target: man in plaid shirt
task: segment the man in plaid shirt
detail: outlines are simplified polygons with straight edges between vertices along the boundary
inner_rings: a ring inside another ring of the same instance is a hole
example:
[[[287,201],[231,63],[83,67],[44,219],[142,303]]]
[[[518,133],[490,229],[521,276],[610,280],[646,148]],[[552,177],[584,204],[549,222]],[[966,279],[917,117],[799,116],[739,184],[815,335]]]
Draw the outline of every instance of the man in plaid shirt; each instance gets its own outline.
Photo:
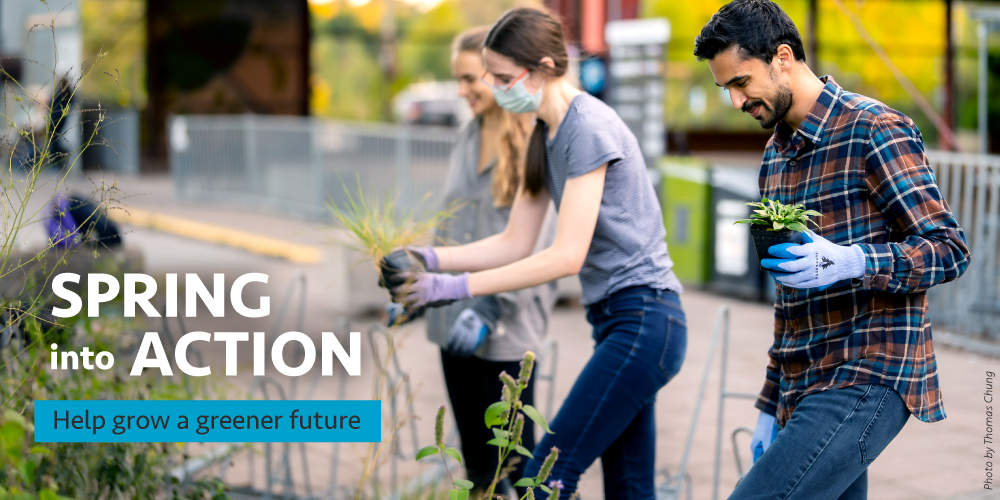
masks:
[[[873,99],[843,90],[831,77],[817,78],[806,64],[801,38],[790,18],[770,0],[735,0],[716,13],[695,40],[695,56],[708,61],[716,83],[728,90],[734,107],[752,115],[765,128],[776,128],[764,154],[759,181],[762,195],[789,204],[801,203],[821,213],[816,230],[804,235],[805,244],[772,245],[763,264],[776,276],[775,331],[765,385],[755,406],[762,411],[753,441],[756,462],[729,499],[867,499],[867,467],[901,430],[911,413],[925,423],[945,419],[928,316],[926,289],[959,278],[971,259],[963,233],[938,188],[924,152],[922,137],[911,119]]]

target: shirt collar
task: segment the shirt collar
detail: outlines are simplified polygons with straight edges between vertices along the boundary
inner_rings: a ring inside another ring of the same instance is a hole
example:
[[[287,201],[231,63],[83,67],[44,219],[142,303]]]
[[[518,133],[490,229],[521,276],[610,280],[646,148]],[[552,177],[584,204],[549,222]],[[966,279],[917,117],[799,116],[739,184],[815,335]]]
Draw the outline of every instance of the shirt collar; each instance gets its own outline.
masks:
[[[835,81],[832,76],[827,75],[819,78],[825,84],[823,90],[805,118],[794,132],[785,121],[779,121],[774,133],[774,141],[777,148],[783,155],[792,156],[804,145],[804,139],[814,144],[819,143],[826,124],[836,109],[843,90]]]

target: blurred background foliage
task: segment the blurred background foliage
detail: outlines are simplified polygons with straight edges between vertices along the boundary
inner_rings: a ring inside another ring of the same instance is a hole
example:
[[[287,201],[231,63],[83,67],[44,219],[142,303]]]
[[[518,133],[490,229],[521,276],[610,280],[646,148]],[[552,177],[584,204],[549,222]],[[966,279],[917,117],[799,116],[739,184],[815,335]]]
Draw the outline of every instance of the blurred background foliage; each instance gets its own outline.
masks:
[[[89,98],[101,102],[103,106],[132,107],[141,109],[146,106],[145,67],[146,28],[145,15],[146,0],[82,0],[80,4],[80,15],[83,26],[83,54],[93,54],[108,52],[101,67],[112,68],[112,77],[89,78],[81,82],[81,91]]]
[[[391,120],[390,98],[413,82],[449,80],[449,47],[452,36],[471,26],[491,23],[504,11],[516,5],[541,2],[509,0],[310,0],[311,38],[310,112],[315,116],[361,120]],[[716,87],[706,64],[697,62],[692,54],[694,36],[725,0],[650,0],[640,3],[641,17],[668,17],[673,31],[667,54],[667,91],[664,96],[668,130],[759,130],[757,123],[729,110],[728,96]],[[943,108],[944,8],[942,0],[841,0],[856,15],[902,71],[937,110]],[[144,70],[144,0],[80,0],[84,25],[84,53],[94,53],[102,46],[119,74],[115,79],[99,78],[87,83],[84,89],[102,101],[141,108],[145,105]],[[878,99],[914,117],[929,142],[937,140],[934,128],[832,0],[819,0],[818,51],[820,74],[832,74],[843,87]],[[969,11],[983,2],[957,2],[955,7],[956,115],[959,128],[974,129],[976,124],[976,23],[969,18]],[[808,0],[778,0],[808,38],[805,28]],[[1000,124],[1000,100],[993,100],[991,111],[992,130]],[[1000,48],[991,53],[991,73],[1000,77]],[[396,56],[390,63],[383,56],[386,39]]]

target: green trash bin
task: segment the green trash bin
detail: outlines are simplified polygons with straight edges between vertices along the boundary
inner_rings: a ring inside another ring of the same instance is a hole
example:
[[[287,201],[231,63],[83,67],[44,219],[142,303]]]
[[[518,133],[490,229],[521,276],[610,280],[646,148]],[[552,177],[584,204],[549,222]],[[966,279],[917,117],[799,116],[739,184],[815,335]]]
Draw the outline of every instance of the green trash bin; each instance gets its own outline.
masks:
[[[703,286],[710,282],[712,265],[711,238],[712,221],[710,217],[712,202],[712,191],[710,179],[710,166],[707,162],[692,158],[667,156],[660,159],[658,167],[661,175],[660,198],[666,232],[668,250],[674,264],[673,270],[680,281],[687,285]]]

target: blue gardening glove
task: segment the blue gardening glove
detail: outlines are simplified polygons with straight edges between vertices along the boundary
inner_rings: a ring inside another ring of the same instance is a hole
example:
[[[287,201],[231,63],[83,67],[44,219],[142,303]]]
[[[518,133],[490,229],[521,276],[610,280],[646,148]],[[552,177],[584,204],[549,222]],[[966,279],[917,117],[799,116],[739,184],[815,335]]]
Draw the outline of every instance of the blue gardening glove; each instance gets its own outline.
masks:
[[[759,416],[751,442],[751,449],[754,463],[758,460],[775,439],[780,428],[778,426],[774,416],[767,414],[762,411]]]
[[[389,302],[386,306],[386,326],[401,326],[423,316],[426,308],[420,308],[413,311],[407,311],[405,307],[401,304],[393,302]]]
[[[778,259],[765,259],[761,261],[762,267],[779,272],[774,274],[775,280],[783,285],[798,289],[817,289],[821,291],[840,281],[863,277],[866,266],[864,253],[859,245],[843,246],[832,243],[808,229],[803,234],[803,245],[786,243],[769,247],[768,252]]]
[[[456,356],[465,357],[471,356],[477,347],[481,345],[490,332],[490,329],[481,317],[471,308],[466,308],[460,314],[451,328],[447,345],[447,349],[449,353]]]

